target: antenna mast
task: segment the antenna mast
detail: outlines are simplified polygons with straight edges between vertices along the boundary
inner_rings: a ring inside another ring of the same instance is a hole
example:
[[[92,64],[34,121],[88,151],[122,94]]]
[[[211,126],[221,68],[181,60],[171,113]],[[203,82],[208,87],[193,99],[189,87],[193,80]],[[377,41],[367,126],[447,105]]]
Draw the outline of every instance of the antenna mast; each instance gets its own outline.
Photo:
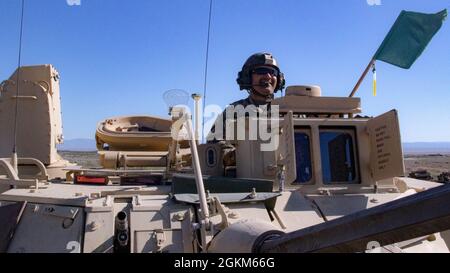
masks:
[[[205,66],[204,83],[203,105],[203,107],[202,112],[203,110],[202,119],[202,144],[204,141],[204,122],[205,124],[204,115],[206,102],[207,82],[208,65],[209,53],[210,35],[211,23],[213,0],[210,0],[209,14],[208,29],[207,39],[206,56]]]
[[[17,156],[17,138],[18,108],[19,94],[20,76],[21,58],[22,44],[23,30],[24,12],[25,4],[25,0],[22,0],[22,4],[20,22],[19,48],[18,55],[17,75],[16,90],[15,114],[14,119],[14,140],[13,145],[12,158],[11,162],[17,174],[18,173]]]

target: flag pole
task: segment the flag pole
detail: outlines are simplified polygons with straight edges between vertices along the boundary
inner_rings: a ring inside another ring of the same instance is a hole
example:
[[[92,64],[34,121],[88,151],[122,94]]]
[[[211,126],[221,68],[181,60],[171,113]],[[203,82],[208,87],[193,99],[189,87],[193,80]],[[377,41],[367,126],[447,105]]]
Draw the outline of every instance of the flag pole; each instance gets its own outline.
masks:
[[[358,89],[361,83],[375,62],[376,61],[375,58],[372,58],[368,65],[359,79],[352,91],[349,97],[353,97],[356,92]]]

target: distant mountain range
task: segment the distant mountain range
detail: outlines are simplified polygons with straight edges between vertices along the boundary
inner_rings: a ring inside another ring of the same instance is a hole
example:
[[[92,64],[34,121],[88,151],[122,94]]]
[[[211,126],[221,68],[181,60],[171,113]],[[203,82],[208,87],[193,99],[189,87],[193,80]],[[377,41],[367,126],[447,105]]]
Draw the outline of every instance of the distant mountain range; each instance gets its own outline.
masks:
[[[405,154],[416,154],[439,153],[450,153],[450,142],[410,142],[406,143],[403,143],[403,150]],[[64,144],[58,145],[58,150],[71,151],[96,151],[96,145],[95,140],[91,139],[73,139],[69,140],[65,140]]]
[[[408,143],[402,143],[403,147],[404,154],[419,154],[438,153],[446,153],[446,154],[450,153],[450,142],[412,142]]]

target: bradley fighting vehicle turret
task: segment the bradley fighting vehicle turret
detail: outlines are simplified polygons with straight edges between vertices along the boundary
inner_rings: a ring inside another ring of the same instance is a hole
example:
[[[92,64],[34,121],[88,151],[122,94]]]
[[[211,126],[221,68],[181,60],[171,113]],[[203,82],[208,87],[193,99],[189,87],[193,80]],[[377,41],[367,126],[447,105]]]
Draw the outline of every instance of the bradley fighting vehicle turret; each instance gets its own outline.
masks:
[[[46,169],[53,163],[32,152],[34,148],[48,147],[46,153],[51,154],[62,136],[58,126],[60,120],[58,83],[55,79],[56,70],[51,66],[22,67],[20,95],[14,93],[16,81],[14,75],[0,86],[0,121],[1,142],[8,146],[13,135],[9,118],[16,99],[29,108],[19,108],[18,137],[18,168],[9,158],[9,149],[2,146],[0,164],[0,220],[0,252],[166,252],[186,253],[245,252],[448,252],[450,244],[450,187],[446,185],[405,177],[397,111],[393,110],[374,118],[361,116],[360,98],[323,97],[319,86],[291,86],[286,91],[286,96],[273,100],[270,117],[256,117],[256,125],[264,124],[267,131],[250,138],[253,117],[250,112],[226,124],[227,132],[234,137],[225,143],[221,141],[198,145],[195,139],[190,115],[181,107],[172,107],[170,120],[147,117],[112,118],[100,123],[97,129],[97,140],[103,168],[89,169],[67,164],[61,168],[68,176],[50,176]],[[42,114],[36,121],[43,125],[34,127],[36,113]]]

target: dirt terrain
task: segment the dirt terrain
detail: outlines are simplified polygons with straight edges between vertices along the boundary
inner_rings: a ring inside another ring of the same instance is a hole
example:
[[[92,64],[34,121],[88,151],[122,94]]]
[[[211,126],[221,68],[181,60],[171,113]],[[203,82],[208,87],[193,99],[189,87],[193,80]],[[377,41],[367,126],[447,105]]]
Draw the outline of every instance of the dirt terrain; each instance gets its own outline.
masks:
[[[437,181],[437,176],[443,172],[450,172],[450,154],[408,154],[404,156],[405,170],[405,176],[408,176],[410,172],[417,171],[423,169],[427,170],[432,176],[434,181]],[[61,151],[60,153],[64,158],[81,166],[91,168],[96,167],[100,167],[98,156],[97,152],[79,152]]]
[[[450,154],[412,154],[410,155],[405,155],[404,159],[405,167],[405,174],[407,177],[409,173],[413,171],[417,171],[422,169],[426,170],[430,173],[433,178],[433,180],[437,181],[437,176],[443,172],[450,172]]]
[[[88,168],[92,168],[101,167],[98,154],[95,151],[91,152],[84,152],[64,151],[58,151],[59,154],[65,159],[71,162],[84,167]]]

